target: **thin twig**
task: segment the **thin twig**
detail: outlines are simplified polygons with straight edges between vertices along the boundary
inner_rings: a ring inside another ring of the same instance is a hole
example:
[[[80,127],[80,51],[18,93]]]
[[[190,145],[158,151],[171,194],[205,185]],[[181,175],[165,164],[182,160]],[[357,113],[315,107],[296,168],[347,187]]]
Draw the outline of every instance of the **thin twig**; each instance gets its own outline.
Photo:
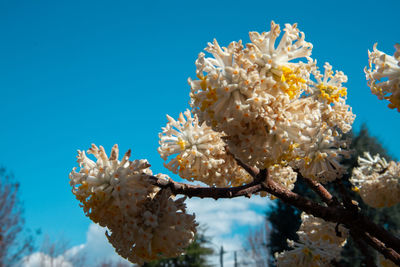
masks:
[[[360,235],[360,234],[353,230],[350,230],[350,234],[353,238],[353,239],[364,256],[364,260],[363,262],[365,263],[366,267],[376,267],[375,262],[374,264],[374,259],[368,248],[362,239]]]
[[[225,149],[227,152],[227,154],[231,155],[235,160],[237,164],[243,168],[245,170],[254,178],[258,175],[260,170],[258,168],[250,166],[246,164],[242,161],[236,157],[235,156],[235,155],[230,152],[228,147],[226,145]]]
[[[371,236],[369,233],[363,232],[358,229],[355,226],[350,233],[357,236],[355,237],[361,238],[368,244],[376,250],[385,256],[385,258],[389,259],[395,263],[396,264],[400,266],[400,254],[398,253],[393,249],[388,247],[380,240],[375,237]]]
[[[313,180],[309,178],[307,178],[298,173],[298,177],[303,179],[307,184],[314,192],[318,194],[318,195],[321,199],[323,201],[329,206],[339,205],[340,204],[336,198],[332,196],[328,190],[320,183]]]

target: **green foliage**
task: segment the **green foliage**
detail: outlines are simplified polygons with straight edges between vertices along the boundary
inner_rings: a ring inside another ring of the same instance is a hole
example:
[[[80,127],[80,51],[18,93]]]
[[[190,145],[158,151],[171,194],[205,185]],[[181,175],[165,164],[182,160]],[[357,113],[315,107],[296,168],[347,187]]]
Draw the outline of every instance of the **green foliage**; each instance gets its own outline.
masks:
[[[206,246],[210,242],[208,237],[204,235],[203,230],[201,230],[196,234],[194,242],[186,249],[184,254],[178,257],[169,259],[163,259],[144,264],[143,267],[206,267],[210,266],[207,261],[207,256],[214,254],[214,250]]]
[[[359,156],[363,156],[363,153],[368,151],[372,155],[379,154],[389,160],[394,160],[382,145],[377,138],[371,136],[367,128],[364,124],[356,137],[352,133],[346,138],[352,138],[351,148],[353,151],[351,158],[344,160],[343,163],[348,169],[347,174],[342,178],[342,182],[353,199],[357,201],[363,213],[375,222],[395,234],[400,234],[400,204],[390,208],[375,209],[364,204],[358,194],[351,191],[351,186],[348,180],[351,177],[352,169],[358,166],[357,160]],[[267,245],[271,256],[276,252],[280,252],[288,249],[286,239],[297,240],[296,232],[301,224],[300,213],[297,209],[287,205],[278,199],[273,207],[267,213],[267,220],[270,224],[272,229],[269,236],[269,244]],[[340,262],[341,266],[363,266],[362,262],[364,258],[354,241],[350,237],[346,245],[342,251],[342,258]],[[315,201],[319,201],[317,195],[309,189],[305,183],[300,179],[297,180],[294,191]],[[326,187],[330,192],[337,196],[337,190],[334,185],[330,184]],[[376,257],[374,250],[370,249],[370,253]],[[271,258],[271,263],[273,266],[273,259]]]

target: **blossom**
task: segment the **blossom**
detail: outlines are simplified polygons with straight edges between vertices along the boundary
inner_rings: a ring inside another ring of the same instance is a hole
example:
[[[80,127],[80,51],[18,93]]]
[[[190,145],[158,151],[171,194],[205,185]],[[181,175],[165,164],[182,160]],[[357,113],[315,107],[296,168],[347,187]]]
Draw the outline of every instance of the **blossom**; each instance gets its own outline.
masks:
[[[254,120],[257,116],[257,106],[251,107],[247,100],[253,96],[256,84],[259,79],[256,71],[250,72],[245,68],[244,69],[242,60],[243,56],[242,45],[240,42],[233,42],[226,48],[221,48],[215,39],[205,50],[213,55],[214,58],[206,58],[205,53],[200,53],[196,62],[198,80],[188,79],[191,89],[191,104],[194,113],[198,115],[201,122],[205,121],[216,130],[225,131],[231,128],[240,126],[240,122],[245,123]],[[258,98],[260,102],[270,102],[271,100],[268,94],[259,94]]]
[[[346,103],[345,99],[339,98],[337,102],[332,105],[326,104],[321,106],[321,112],[322,120],[326,122],[331,128],[338,128],[343,133],[347,133],[352,129],[352,125],[355,119],[355,114],[352,113],[352,108],[348,105]]]
[[[341,84],[347,82],[347,77],[342,71],[338,71],[334,74],[332,67],[329,63],[325,63],[324,67],[325,71],[323,76],[318,69],[314,69],[314,76],[317,81],[313,86],[313,93],[318,97],[329,104],[333,103],[338,102],[341,97],[345,97],[347,94],[347,88],[343,87]]]
[[[118,147],[116,144],[112,149],[110,157],[107,156],[103,147],[98,147],[93,144],[87,152],[94,155],[97,159],[97,163],[87,157],[84,151],[78,151],[77,161],[81,167],[78,173],[75,167],[69,175],[73,193],[81,203],[85,213],[90,219],[104,227],[112,225],[116,222],[116,218],[122,219],[124,211],[120,208],[129,205],[131,209],[135,209],[150,195],[154,195],[158,189],[147,182],[147,176],[153,174],[149,168],[150,164],[145,160],[128,161],[131,153],[130,150],[124,155],[121,161],[118,160]]]
[[[346,171],[345,167],[341,165],[340,161],[342,157],[348,157],[350,154],[348,150],[344,150],[348,145],[348,140],[341,140],[338,132],[331,129],[326,123],[322,123],[319,127],[305,129],[302,134],[301,141],[302,141],[301,146],[303,147],[304,153],[303,157],[296,163],[302,175],[308,178],[310,178],[322,183],[326,183],[341,177]]]
[[[276,48],[275,43],[281,32],[280,26],[272,21],[271,24],[271,30],[268,32],[263,32],[261,35],[257,32],[251,32],[249,33],[252,43],[247,45],[248,50],[246,52],[250,61],[257,63],[259,66],[266,67],[265,72],[272,69],[279,69],[287,64],[291,61],[300,58],[309,58],[313,45],[310,43],[305,41],[305,34],[299,31],[296,24],[291,25],[285,23],[284,34]],[[286,70],[280,69],[284,72]],[[284,74],[285,80],[287,78]],[[282,76],[278,77],[282,79]]]
[[[175,257],[182,253],[193,239],[196,228],[196,224],[194,220],[194,215],[186,214],[185,206],[183,198],[175,200],[169,189],[161,190],[148,182],[149,176],[153,174],[149,168],[150,164],[145,160],[139,160],[129,161],[130,150],[124,155],[121,161],[118,160],[118,148],[116,144],[112,149],[110,157],[106,155],[104,148],[93,145],[86,153],[95,155],[96,162],[88,158],[84,151],[78,151],[78,162],[81,170],[74,168],[70,174],[70,183],[73,193],[81,203],[85,213],[90,219],[104,227],[108,228],[107,236],[110,242],[115,248],[117,253],[134,263],[141,263],[163,257]],[[160,179],[170,179],[165,175],[155,175]]]
[[[275,253],[276,265],[279,267],[288,267],[297,266],[310,267],[314,267],[318,266],[325,267],[331,266],[330,261],[340,257],[340,252],[338,253],[337,245],[332,243],[319,241],[315,242],[306,239],[299,242],[295,242],[291,240],[287,240],[289,247],[293,248],[292,250],[284,251],[280,253]]]
[[[285,33],[277,47],[275,47],[275,41],[280,33],[279,25],[272,22],[270,32],[261,34],[254,32],[249,33],[251,41],[244,50],[241,42],[233,42],[226,48],[221,48],[215,39],[205,50],[213,55],[213,58],[206,58],[204,53],[200,53],[196,63],[198,80],[188,79],[191,87],[191,104],[194,113],[198,114],[200,121],[205,121],[217,131],[223,131],[229,135],[242,130],[244,125],[248,128],[256,127],[258,119],[262,118],[267,123],[273,123],[274,119],[268,118],[277,114],[279,107],[296,98],[306,89],[310,66],[306,63],[300,62],[294,63],[290,61],[303,57],[308,57],[311,53],[312,45],[304,41],[304,34],[298,30],[296,24],[292,25],[286,24],[284,29]]]
[[[261,168],[267,168],[275,164],[286,165],[288,161],[293,160],[296,156],[296,150],[298,146],[294,138],[289,138],[298,134],[297,130],[288,126],[283,123],[279,123],[273,131],[268,131],[260,127],[259,131],[249,134],[244,133],[231,136],[227,136],[224,138],[231,152],[238,158],[247,164]]]
[[[364,157],[366,158],[360,157],[358,159],[358,163],[359,165],[358,170],[363,172],[365,174],[371,174],[375,172],[382,172],[386,170],[384,169],[387,169],[389,165],[386,159],[385,158],[381,158],[379,154],[378,154],[373,157],[371,156],[369,152],[364,152]]]
[[[336,223],[328,222],[324,220],[305,213],[303,212],[301,215],[301,220],[302,222],[299,229],[297,233],[302,240],[307,239],[311,240],[312,242],[316,242],[320,240],[326,242],[332,243],[337,245],[338,249],[346,244],[346,239],[348,235],[348,230],[341,225],[340,224],[336,230]]]
[[[375,208],[388,207],[395,205],[400,202],[400,163],[396,163],[393,161],[388,162],[378,154],[373,157],[368,153],[364,153],[365,158],[359,157],[358,162],[360,167],[353,169],[352,177],[350,180],[354,186],[353,190],[359,193],[364,202],[370,206]]]
[[[194,215],[186,214],[186,206],[184,203],[185,198],[175,200],[168,189],[160,191],[154,198],[149,198],[140,206],[140,210],[133,214],[128,214],[124,219],[123,224],[118,227],[109,228],[111,232],[106,234],[109,241],[116,249],[118,254],[132,262],[141,264],[145,261],[150,261],[162,258],[169,258],[178,256],[183,253],[185,248],[193,241],[197,225],[194,221]]]
[[[296,24],[285,24],[284,33],[278,45],[275,48],[275,43],[281,32],[280,26],[271,21],[271,31],[260,34],[257,32],[249,32],[251,43],[247,44],[247,48],[245,52],[248,57],[248,61],[252,62],[258,67],[261,79],[266,80],[265,84],[272,93],[274,88],[278,88],[287,95],[291,99],[297,98],[306,87],[309,75],[311,65],[301,62],[294,63],[293,60],[301,58],[307,58],[309,64],[311,62],[309,57],[311,54],[312,44],[305,41],[305,34],[299,31]]]
[[[282,37],[280,25],[271,22],[271,31],[261,33],[249,32],[251,42],[243,46],[241,41],[231,43],[226,47],[221,47],[215,39],[205,50],[212,55],[208,58],[205,53],[200,53],[196,62],[196,71],[197,79],[189,79],[192,112],[196,115],[200,123],[204,122],[215,131],[220,133],[230,152],[246,164],[260,168],[267,168],[276,164],[296,166],[303,159],[303,167],[307,167],[309,171],[317,171],[316,180],[331,181],[343,174],[343,169],[338,162],[341,155],[347,154],[339,148],[345,143],[339,141],[341,134],[350,131],[355,116],[346,102],[347,89],[341,85],[347,81],[347,76],[339,70],[334,73],[330,64],[326,62],[324,75],[319,71],[315,61],[311,59],[312,44],[305,41],[305,35],[297,28],[297,24],[285,24]],[[313,134],[321,127],[323,128],[315,138]],[[308,145],[300,145],[305,140]]]
[[[337,230],[334,223],[327,222],[322,219],[307,214],[303,212],[301,216],[302,223],[298,231],[296,232],[299,237],[299,242],[295,242],[291,240],[287,240],[289,247],[294,249],[274,254],[276,261],[278,267],[295,266],[308,266],[312,267],[317,266],[331,266],[330,261],[334,259],[339,259],[342,248],[345,245],[348,234],[348,230],[343,227],[339,226]]]
[[[163,132],[159,134],[160,144],[158,151],[163,159],[170,162],[164,164],[166,168],[175,173],[179,173],[180,177],[192,181],[197,180],[211,186],[215,185],[218,186],[237,186],[251,181],[251,177],[238,165],[232,155],[227,153],[225,148],[225,144],[222,140],[223,134],[215,131],[204,123],[200,124],[196,115],[193,117],[188,109],[183,115],[181,112],[178,121],[169,116],[167,125],[163,128]],[[176,157],[172,158],[173,154]]]
[[[297,173],[293,171],[293,169],[289,166],[282,166],[277,164],[269,167],[268,170],[269,179],[270,179],[276,182],[282,186],[289,190],[293,190],[294,186],[295,181],[296,183],[297,177]]]
[[[368,51],[369,61],[369,69],[365,68],[366,77],[368,81],[368,85],[370,88],[372,93],[376,95],[380,100],[385,99],[391,103],[387,106],[392,109],[397,109],[400,113],[400,44],[395,44],[396,51],[393,57],[382,52],[377,49],[377,44],[375,44],[372,52]]]

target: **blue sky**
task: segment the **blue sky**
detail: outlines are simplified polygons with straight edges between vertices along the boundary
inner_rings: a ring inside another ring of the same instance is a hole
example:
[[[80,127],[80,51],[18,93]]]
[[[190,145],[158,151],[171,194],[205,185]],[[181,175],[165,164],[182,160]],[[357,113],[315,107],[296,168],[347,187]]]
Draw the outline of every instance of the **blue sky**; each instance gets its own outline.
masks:
[[[398,18],[399,1],[337,1],[327,4],[320,1],[150,1],[37,1],[0,0],[0,164],[12,171],[21,183],[21,196],[24,202],[27,226],[33,229],[40,228],[51,236],[63,236],[74,245],[84,243],[89,223],[70,191],[67,175],[76,164],[76,149],[87,150],[93,142],[109,150],[113,144],[118,143],[122,152],[132,147],[134,158],[148,158],[154,173],[163,172],[162,161],[156,151],[160,129],[166,124],[165,113],[174,116],[188,108],[189,92],[187,78],[195,76],[194,61],[209,41],[215,37],[222,46],[240,39],[248,43],[248,31],[268,31],[271,19],[280,24],[297,22],[300,29],[314,46],[312,57],[317,59],[321,68],[326,60],[336,69],[344,71],[348,76],[348,102],[357,116],[355,130],[365,121],[373,135],[378,137],[394,156],[400,159],[399,124],[399,112],[387,109],[386,104],[369,93],[363,69],[368,63],[367,51],[376,41],[380,50],[393,54],[395,42],[399,42],[400,30]]]

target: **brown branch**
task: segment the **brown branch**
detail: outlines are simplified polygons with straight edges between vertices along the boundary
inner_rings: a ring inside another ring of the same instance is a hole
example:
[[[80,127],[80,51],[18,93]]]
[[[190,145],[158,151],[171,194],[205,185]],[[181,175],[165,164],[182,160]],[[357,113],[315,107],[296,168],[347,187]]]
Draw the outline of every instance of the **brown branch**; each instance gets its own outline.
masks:
[[[347,209],[342,206],[337,206],[325,207],[317,204],[297,194],[279,186],[271,180],[268,180],[268,184],[264,184],[265,191],[276,196],[285,202],[296,207],[301,210],[314,216],[319,217],[327,221],[329,221],[343,224],[350,229],[354,226],[356,226],[382,241],[387,246],[400,253],[400,239],[393,235],[385,229],[374,223],[365,216],[360,214],[359,214],[357,206],[350,202],[353,206],[351,210]]]
[[[214,187],[205,187],[192,185],[176,182],[171,179],[167,180],[151,176],[149,180],[152,184],[161,188],[169,188],[173,194],[181,194],[190,197],[211,198],[215,199],[224,198],[231,198],[244,196],[249,198],[253,194],[262,191],[267,192],[279,198],[286,203],[295,207],[307,213],[331,222],[342,224],[351,229],[355,226],[362,230],[370,235],[396,253],[400,251],[400,240],[381,227],[375,224],[366,217],[360,214],[353,209],[351,210],[341,205],[329,206],[328,207],[321,205],[287,189],[270,179],[268,179],[267,171],[264,169],[257,174],[253,182],[242,186],[218,188]]]
[[[396,238],[395,236],[391,234],[385,229],[369,220],[366,216],[359,214],[359,210],[358,207],[351,198],[343,184],[341,180],[336,180],[335,182],[341,195],[342,195],[345,207],[350,210],[357,214],[357,221],[353,223],[356,225],[362,225],[364,229],[369,233],[381,240],[388,246],[392,248],[400,254],[400,239]]]
[[[385,258],[389,259],[395,263],[396,264],[400,266],[400,254],[398,253],[393,249],[388,247],[380,240],[375,237],[371,236],[369,233],[363,232],[355,227],[351,229],[351,234],[356,236],[356,238],[361,238],[368,244],[376,250],[385,256]]]
[[[350,234],[353,238],[353,239],[364,256],[364,260],[363,262],[365,263],[366,267],[376,267],[375,262],[374,264],[374,259],[368,248],[362,239],[362,238],[359,233],[356,232],[358,231],[350,230]]]
[[[149,182],[156,186],[164,189],[169,188],[174,195],[181,194],[186,196],[190,198],[192,197],[207,198],[219,199],[220,198],[232,198],[244,196],[247,197],[251,197],[251,195],[258,192],[262,190],[262,186],[259,182],[255,181],[251,183],[245,185],[234,187],[207,187],[192,185],[176,182],[171,179],[167,180],[158,178],[154,176],[149,176]]]
[[[270,179],[265,179],[267,176],[266,170],[262,170],[256,177],[255,181],[245,185],[234,187],[224,187],[220,188],[214,187],[205,187],[176,182],[171,179],[167,180],[158,178],[150,175],[149,182],[156,186],[164,189],[169,188],[173,194],[180,194],[190,197],[211,198],[215,199],[224,198],[231,198],[244,196],[249,198],[253,194],[261,191],[265,191],[281,199],[285,202],[296,207],[305,212],[332,222],[343,223],[344,218],[348,218],[353,215],[341,207],[325,207],[304,197],[285,188]],[[264,182],[259,182],[264,179]]]
[[[298,172],[298,177],[303,179],[312,190],[316,193],[317,193],[320,198],[329,206],[339,205],[340,204],[336,198],[332,196],[328,190],[320,183],[313,180],[309,178],[307,178],[303,176]]]
[[[235,156],[235,155],[230,152],[228,147],[226,145],[225,149],[227,152],[227,154],[231,155],[235,160],[237,164],[243,168],[245,170],[254,178],[258,175],[260,170],[258,168],[250,166],[246,164],[242,161],[236,157]]]
[[[382,241],[387,246],[391,248],[397,252],[398,253],[400,253],[400,239],[393,235],[385,229],[382,227],[374,223],[365,216],[360,214],[358,220],[354,222],[354,226],[355,225],[359,226],[371,235]]]

